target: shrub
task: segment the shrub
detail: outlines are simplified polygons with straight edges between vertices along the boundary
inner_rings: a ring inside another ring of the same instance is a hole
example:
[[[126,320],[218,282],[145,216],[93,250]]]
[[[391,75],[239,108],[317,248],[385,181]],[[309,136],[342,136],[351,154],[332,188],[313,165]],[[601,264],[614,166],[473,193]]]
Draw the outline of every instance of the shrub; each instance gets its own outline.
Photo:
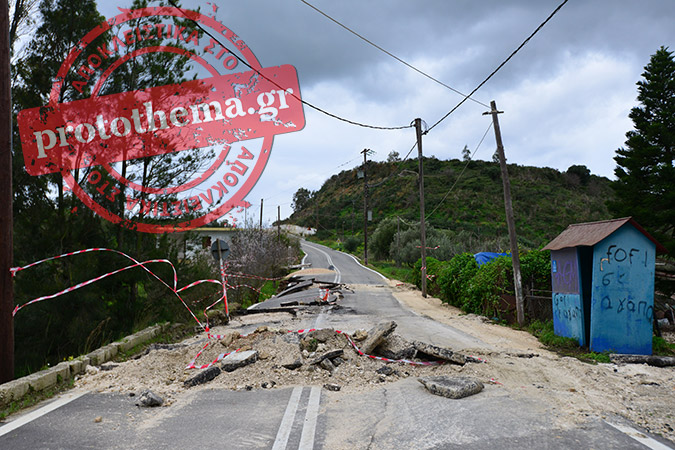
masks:
[[[427,265],[427,291],[430,295],[439,296],[441,291],[438,282],[440,274],[448,262],[443,262],[431,257],[427,257],[426,261]],[[421,288],[421,258],[415,263],[412,277],[415,285],[419,288]]]
[[[438,278],[438,283],[440,290],[440,297],[443,301],[456,306],[461,306],[461,298],[465,296],[467,288],[471,279],[472,279],[478,270],[478,266],[472,254],[468,253],[461,253],[452,258],[443,268]]]
[[[501,318],[501,312],[499,308],[501,294],[508,293],[513,294],[513,277],[512,266],[510,257],[502,256],[482,265],[470,281],[464,297],[462,298],[460,307],[467,312]]]
[[[372,253],[373,257],[378,260],[383,260],[388,258],[390,248],[396,234],[397,226],[397,218],[389,217],[384,219],[379,223],[370,240],[369,241],[369,249]]]
[[[352,253],[356,251],[361,242],[358,238],[354,236],[349,236],[351,237],[346,238],[344,244],[344,249],[348,252]]]

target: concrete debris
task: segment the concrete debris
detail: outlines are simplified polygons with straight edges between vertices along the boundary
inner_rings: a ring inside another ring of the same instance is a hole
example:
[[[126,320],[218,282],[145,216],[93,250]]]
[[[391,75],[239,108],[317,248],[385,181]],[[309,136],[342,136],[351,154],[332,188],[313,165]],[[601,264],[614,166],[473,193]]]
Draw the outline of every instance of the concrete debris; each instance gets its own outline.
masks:
[[[483,390],[484,386],[481,382],[473,378],[467,377],[459,377],[438,376],[434,377],[428,377],[418,378],[419,382],[424,385],[427,390],[433,394],[453,399],[459,399],[476,394]]]
[[[359,342],[365,340],[368,336],[368,335],[367,331],[363,330],[359,329],[361,330],[356,330],[352,336],[352,340]]]
[[[209,382],[216,378],[217,376],[221,374],[221,369],[216,366],[211,366],[194,376],[185,381],[184,384],[185,387],[191,387]]]
[[[306,350],[310,352],[316,351],[319,343],[326,343],[331,337],[335,337],[335,331],[331,329],[322,329],[320,330],[315,330],[304,334],[300,340],[300,346],[301,350]]]
[[[221,369],[227,372],[231,372],[239,368],[253,363],[257,361],[258,357],[258,352],[254,350],[248,350],[229,354],[222,360]]]
[[[219,341],[220,344],[226,347],[227,347],[240,337],[240,333],[236,331],[227,331],[221,338]]]
[[[412,344],[417,351],[419,358],[419,353],[422,353],[431,357],[457,364],[463,365],[467,362],[465,356],[454,352],[452,350],[417,341],[413,341]]]
[[[154,407],[161,406],[164,402],[163,398],[149,390],[146,390],[141,393],[137,406],[146,407]]]
[[[646,364],[657,367],[666,367],[675,366],[675,357],[652,355],[617,354],[609,354],[610,361],[616,364]]]
[[[295,370],[303,365],[302,356],[298,343],[293,343],[285,342],[285,340],[279,340],[275,342],[278,347],[278,351],[281,356],[278,362],[279,366],[283,367],[289,370]]]
[[[323,359],[319,364],[320,367],[326,370],[332,374],[335,371],[336,367],[331,361],[330,359]]]
[[[342,348],[330,351],[329,351],[311,361],[310,364],[319,364],[325,360],[332,360],[344,354],[344,352]]]
[[[100,366],[100,370],[107,371],[113,370],[115,368],[119,366],[119,364],[103,364]]]
[[[258,314],[275,313],[281,312],[288,313],[294,316],[298,315],[297,314],[297,310],[285,307],[281,307],[277,308],[263,308],[247,309],[241,310],[236,313],[244,315]]]
[[[276,295],[276,297],[281,297],[293,293],[308,289],[314,284],[314,279],[309,279],[311,280],[303,281],[298,283],[294,283],[290,279],[289,285],[286,289]]]
[[[376,373],[387,376],[393,375],[397,375],[400,373],[388,365],[384,365],[375,371],[378,372]]]
[[[341,390],[341,386],[337,384],[332,384],[328,383],[323,385],[323,388],[327,390],[336,392]]]
[[[187,346],[189,344],[165,344],[153,343],[146,348],[143,352],[136,355],[133,359],[139,359],[153,351],[158,350],[172,350],[183,347]],[[200,333],[203,330],[199,329]]]
[[[408,341],[396,334],[391,334],[374,350],[377,355],[390,359],[408,359],[408,360],[412,359],[416,356],[417,350],[412,343]]]
[[[393,320],[388,322],[383,322],[377,325],[368,331],[368,337],[358,346],[365,354],[371,354],[375,348],[379,346],[387,336],[389,336],[395,329],[397,325]]]
[[[298,358],[288,363],[282,363],[281,366],[285,368],[290,370],[294,370],[301,367],[303,363],[301,358]]]

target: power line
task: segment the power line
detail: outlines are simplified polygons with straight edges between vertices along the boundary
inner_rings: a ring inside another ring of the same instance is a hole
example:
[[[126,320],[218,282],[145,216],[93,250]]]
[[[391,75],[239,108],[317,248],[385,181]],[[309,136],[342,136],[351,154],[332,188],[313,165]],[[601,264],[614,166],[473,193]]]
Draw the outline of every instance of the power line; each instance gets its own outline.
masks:
[[[294,93],[288,95],[290,95],[303,104],[315,110],[335,119],[360,127],[381,130],[397,130],[411,128],[411,125],[403,126],[388,127],[386,126],[377,126],[363,123],[344,118],[335,114],[331,113],[304,100],[299,97]],[[234,52],[229,52],[240,62],[250,69],[254,71],[260,76],[277,87],[283,90],[283,87],[262,73],[256,68],[252,67],[249,63]],[[224,48],[228,49],[219,39],[206,29],[198,22],[192,19],[183,13],[184,17],[194,23],[201,30]],[[182,8],[176,5],[175,0],[169,0],[172,6],[182,12],[184,12]]]
[[[529,36],[486,78],[461,101],[453,108],[433,125],[424,133],[426,134],[452,114],[470,97],[486,83],[514,56],[541,30],[568,1],[569,0],[565,0],[529,35]]]
[[[485,107],[489,107],[488,105],[482,102],[464,94],[460,91],[435,78],[412,65],[378,45],[368,39],[352,29],[348,27],[321,10],[316,7],[305,0],[299,0],[302,2],[336,24],[359,38],[365,42],[391,57],[406,66],[440,85],[452,91]]]
[[[453,190],[461,178],[466,169],[483,142],[493,125],[491,121],[488,127],[482,137],[476,148],[465,165],[453,184],[444,196],[430,213],[426,215],[427,219],[438,209],[448,196]]]

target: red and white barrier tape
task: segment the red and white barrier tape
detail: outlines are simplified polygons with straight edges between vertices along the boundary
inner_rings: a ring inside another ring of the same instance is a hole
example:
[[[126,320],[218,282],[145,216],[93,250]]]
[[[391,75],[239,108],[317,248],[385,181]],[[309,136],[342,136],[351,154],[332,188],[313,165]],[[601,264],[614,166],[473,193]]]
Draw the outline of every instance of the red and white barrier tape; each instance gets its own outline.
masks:
[[[201,327],[206,330],[208,327],[208,317],[205,321],[206,325],[201,322],[193,312],[182,297],[180,293],[200,284],[207,283],[217,284],[223,286],[223,295],[215,302],[204,310],[205,317],[208,310],[226,298],[226,286],[233,288],[242,287],[255,288],[245,285],[240,285],[232,286],[215,279],[209,279],[199,280],[189,284],[181,288],[177,288],[178,282],[177,272],[174,265],[168,259],[154,259],[141,262],[126,254],[118,250],[103,248],[90,248],[43,259],[24,266],[9,268],[13,278],[19,272],[46,262],[82,254],[94,252],[108,252],[118,254],[131,261],[133,264],[110,272],[64,289],[56,293],[39,297],[20,305],[17,305],[13,311],[13,317],[20,310],[29,305],[45,300],[52,299],[92,284],[106,278],[136,267],[140,267],[174,293],[198,324]],[[173,272],[173,282],[171,286],[146,266],[155,263],[169,264]],[[238,272],[235,276],[245,275]]]

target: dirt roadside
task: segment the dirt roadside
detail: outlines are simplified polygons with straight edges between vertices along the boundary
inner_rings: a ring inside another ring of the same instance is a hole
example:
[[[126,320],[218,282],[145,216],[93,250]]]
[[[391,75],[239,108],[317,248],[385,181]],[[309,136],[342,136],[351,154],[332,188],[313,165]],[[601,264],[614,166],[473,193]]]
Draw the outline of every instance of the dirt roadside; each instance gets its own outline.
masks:
[[[390,284],[395,296],[411,309],[477,337],[500,350],[485,354],[489,364],[470,366],[478,378],[494,378],[500,388],[509,390],[512,395],[532,397],[549,404],[557,413],[562,422],[580,422],[590,417],[605,418],[615,416],[623,417],[652,432],[675,442],[675,367],[659,368],[646,365],[589,364],[570,357],[561,357],[544,349],[537,339],[526,332],[487,322],[481,317],[473,315],[463,315],[459,309],[443,303],[438,299],[430,297],[424,298],[418,290],[392,279]],[[675,333],[670,332],[665,338],[671,342],[675,342]]]
[[[452,375],[475,376],[487,385],[482,395],[507,395],[517,398],[535,399],[547,405],[559,427],[573,426],[586,421],[591,417],[608,418],[621,416],[654,433],[675,442],[675,368],[659,368],[643,365],[588,364],[569,357],[561,357],[544,349],[536,338],[525,332],[485,322],[483,318],[473,315],[462,315],[459,309],[441,303],[438,299],[422,297],[420,291],[392,279],[390,286],[397,299],[414,311],[479,338],[491,346],[491,350],[472,349],[472,354],[487,360],[485,364],[469,363],[464,365],[418,366],[385,363],[358,355],[343,336],[337,334],[319,345],[313,353],[300,354],[298,329],[301,321],[284,313],[272,313],[240,317],[225,327],[214,327],[212,334],[231,335],[219,341],[214,339],[199,358],[197,364],[207,363],[230,351],[253,349],[258,351],[259,359],[256,363],[219,376],[207,384],[186,389],[184,382],[199,371],[184,369],[206,343],[204,334],[189,339],[174,348],[155,350],[142,357],[115,364],[107,370],[91,368],[90,372],[75,382],[79,388],[104,392],[119,392],[136,396],[145,389],[149,389],[163,397],[167,407],[188,402],[192,393],[201,389],[265,389],[288,386],[338,384],[341,392],[331,392],[331,396],[349,395],[409,377],[436,375]],[[306,362],[325,351],[343,348],[342,363],[331,372],[314,364],[306,363],[293,371],[283,366],[300,355]],[[257,323],[269,324],[243,338],[233,329]],[[383,366],[390,366],[393,370],[382,373]]]

